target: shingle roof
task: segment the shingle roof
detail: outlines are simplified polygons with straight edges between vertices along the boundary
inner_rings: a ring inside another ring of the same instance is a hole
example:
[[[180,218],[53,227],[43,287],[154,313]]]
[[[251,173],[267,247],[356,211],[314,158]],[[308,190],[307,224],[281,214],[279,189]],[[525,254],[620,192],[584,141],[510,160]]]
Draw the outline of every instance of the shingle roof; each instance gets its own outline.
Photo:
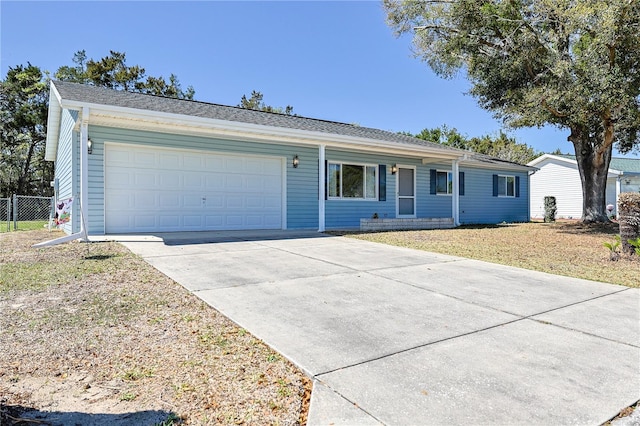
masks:
[[[332,121],[253,110],[236,107],[198,101],[180,99],[122,91],[88,85],[59,81],[54,81],[53,84],[63,100],[73,101],[81,103],[120,107],[174,114],[283,128],[361,138],[380,141],[407,146],[422,147],[434,150],[444,151],[462,156],[466,154],[470,161],[500,166],[517,167],[532,169],[531,167],[475,153],[454,148],[393,132]]]
[[[640,159],[629,158],[619,157],[612,157],[609,168],[611,169],[620,171],[628,173],[640,173]],[[567,158],[572,160],[576,159],[575,155],[559,155],[559,157]]]
[[[81,102],[138,109],[190,116],[277,127],[365,138],[390,142],[422,146],[446,151],[465,153],[459,150],[397,133],[350,124],[311,118],[259,111],[205,102],[180,99],[122,91],[88,85],[58,81],[54,81],[54,85],[63,99]]]

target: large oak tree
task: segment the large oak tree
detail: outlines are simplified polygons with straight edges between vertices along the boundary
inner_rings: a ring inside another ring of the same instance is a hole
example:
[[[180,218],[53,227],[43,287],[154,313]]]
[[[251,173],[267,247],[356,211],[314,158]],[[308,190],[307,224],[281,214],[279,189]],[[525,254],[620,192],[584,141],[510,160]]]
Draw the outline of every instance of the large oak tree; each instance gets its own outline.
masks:
[[[388,22],[398,35],[413,34],[414,52],[440,76],[450,78],[463,69],[472,85],[470,94],[478,100],[480,106],[491,111],[510,127],[537,127],[549,125],[568,130],[568,140],[573,144],[582,181],[583,199],[583,218],[584,222],[607,221],[605,198],[607,173],[614,145],[622,152],[638,149],[640,122],[640,0],[421,0],[383,0]]]

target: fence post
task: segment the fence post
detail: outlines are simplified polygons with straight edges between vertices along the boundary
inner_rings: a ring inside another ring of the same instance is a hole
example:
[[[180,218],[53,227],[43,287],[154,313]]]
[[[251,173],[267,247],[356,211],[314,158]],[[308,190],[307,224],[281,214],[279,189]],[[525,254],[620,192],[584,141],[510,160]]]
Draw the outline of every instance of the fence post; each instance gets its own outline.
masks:
[[[48,224],[47,226],[49,231],[53,230],[52,229],[53,222],[55,215],[55,196],[52,196],[51,199],[50,204],[50,208]]]
[[[17,218],[18,206],[17,195],[15,194],[13,194],[13,219],[14,231],[17,230]]]
[[[7,228],[7,232],[11,231],[10,230],[11,216],[11,198],[7,198],[7,207],[6,218],[7,222],[6,224]]]

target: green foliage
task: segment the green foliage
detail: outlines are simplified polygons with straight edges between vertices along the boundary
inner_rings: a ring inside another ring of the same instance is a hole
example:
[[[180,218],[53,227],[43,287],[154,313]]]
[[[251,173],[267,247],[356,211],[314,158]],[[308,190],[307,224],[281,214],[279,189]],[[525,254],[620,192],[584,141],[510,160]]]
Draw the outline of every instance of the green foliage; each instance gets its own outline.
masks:
[[[138,65],[130,66],[126,65],[126,56],[125,52],[110,51],[109,55],[104,57],[99,60],[87,59],[86,52],[82,50],[75,53],[72,60],[76,66],[62,66],[55,72],[55,79],[99,86],[117,90],[121,90],[184,99],[193,99],[195,92],[191,85],[184,92],[176,75],[171,74],[168,82],[162,77],[145,76],[145,68]]]
[[[120,395],[120,399],[121,401],[125,401],[127,402],[135,400],[137,398],[137,394],[131,392],[127,392]]]
[[[637,248],[631,241],[637,242],[640,237],[640,193],[628,192],[624,192],[618,195],[618,220],[621,239],[622,237],[622,252],[631,255],[638,252]]]
[[[183,423],[181,418],[175,414],[174,413],[170,413],[168,417],[164,421],[160,423],[157,423],[153,426],[171,426],[178,425]]]
[[[432,142],[455,148],[471,151],[512,162],[521,164],[525,164],[539,156],[540,154],[527,144],[519,143],[513,138],[507,136],[504,132],[500,132],[496,138],[489,135],[468,138],[467,136],[460,134],[456,128],[450,128],[443,124],[441,127],[429,129],[425,128],[419,133],[415,135],[405,132],[404,134]]]
[[[632,246],[634,250],[636,255],[640,256],[640,237],[633,239],[628,239],[628,243]]]
[[[263,102],[263,95],[261,92],[253,90],[250,98],[247,98],[246,95],[243,95],[240,102],[237,106],[241,108],[281,114],[288,115],[293,115],[293,107],[288,104],[285,108],[279,107],[275,107],[267,105]]]
[[[50,196],[53,192],[50,183],[53,179],[54,170],[53,163],[44,160],[46,137],[49,80],[48,74],[36,66],[29,64],[10,67],[4,80],[0,82],[0,198],[10,197],[12,194]],[[72,60],[74,65],[60,67],[54,74],[56,79],[117,89],[184,99],[193,99],[195,91],[191,86],[183,90],[177,77],[172,73],[168,81],[161,77],[145,76],[145,69],[137,65],[127,66],[125,53],[111,51],[109,55],[99,60],[87,59],[86,51],[82,50],[75,53]]]
[[[555,126],[569,131],[568,140],[573,144],[583,183],[583,220],[588,221],[608,221],[605,210],[606,176],[614,143],[622,153],[638,148],[640,125],[640,109],[637,104],[640,94],[640,2],[633,0],[596,1],[592,0],[561,1],[533,0],[483,2],[463,0],[441,1],[384,0],[388,23],[398,35],[412,33],[415,55],[425,61],[440,77],[451,78],[463,69],[472,85],[469,93],[477,99],[479,104],[512,127]]]
[[[604,241],[603,246],[607,248],[611,251],[613,252],[617,252],[620,246],[621,242],[620,236],[616,235],[613,242],[605,242]]]
[[[0,197],[9,197],[13,194],[28,195],[52,195],[49,183],[53,177],[53,164],[44,160],[48,95],[47,81],[43,72],[37,67],[29,64],[9,68],[6,78],[0,84]]]

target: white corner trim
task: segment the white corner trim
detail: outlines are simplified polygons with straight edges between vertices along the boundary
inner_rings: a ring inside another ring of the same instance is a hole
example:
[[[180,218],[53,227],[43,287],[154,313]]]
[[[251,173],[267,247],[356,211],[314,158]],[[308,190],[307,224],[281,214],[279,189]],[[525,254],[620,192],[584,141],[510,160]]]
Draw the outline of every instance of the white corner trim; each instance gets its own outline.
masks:
[[[326,160],[325,151],[325,145],[319,145],[318,150],[319,150],[319,154],[318,195],[318,219],[319,223],[318,228],[318,232],[325,232],[325,203],[326,183],[325,158]]]
[[[452,160],[452,198],[452,215],[455,227],[460,225],[459,215],[460,211],[460,206],[459,179],[459,162],[455,160]]]
[[[60,95],[52,82],[50,82],[49,103],[47,122],[47,131],[45,147],[45,161],[55,161],[57,156],[57,151],[58,145],[62,111]]]
[[[88,143],[88,127],[89,119],[88,119],[90,112],[88,107],[83,107],[81,112],[82,114],[80,132],[80,221],[80,233],[87,235],[88,207]]]

